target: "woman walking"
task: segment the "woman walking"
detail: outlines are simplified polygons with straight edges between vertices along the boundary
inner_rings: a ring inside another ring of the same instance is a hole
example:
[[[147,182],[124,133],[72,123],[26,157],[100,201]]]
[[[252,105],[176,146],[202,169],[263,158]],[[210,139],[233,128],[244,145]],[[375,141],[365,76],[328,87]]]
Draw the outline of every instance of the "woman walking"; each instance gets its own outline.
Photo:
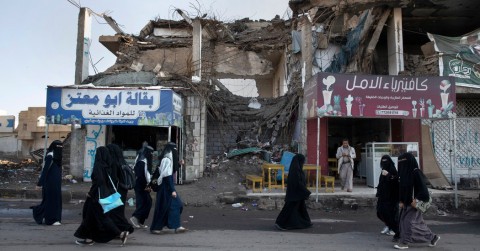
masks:
[[[169,142],[164,149],[159,157],[160,165],[155,172],[152,182],[156,182],[158,187],[156,197],[155,209],[151,227],[150,229],[152,234],[160,234],[164,227],[175,230],[175,233],[182,233],[188,230],[181,226],[180,217],[183,210],[183,205],[181,200],[175,189],[173,176],[174,170],[178,170],[178,160],[174,161],[177,154],[176,143]]]
[[[386,226],[382,233],[388,235],[393,236],[394,241],[398,241],[400,233],[399,234],[398,217],[398,206],[399,202],[398,187],[399,186],[398,179],[398,173],[394,163],[389,155],[383,155],[380,162],[380,167],[382,170],[379,179],[376,196],[378,198],[377,205],[377,216]]]
[[[112,173],[111,177],[115,185],[116,183],[117,190],[120,194],[123,205],[109,211],[110,217],[119,228],[127,230],[130,234],[133,233],[134,229],[129,223],[125,216],[125,208],[128,189],[126,185],[126,178],[124,175],[123,168],[131,168],[127,164],[124,158],[122,149],[118,145],[114,144],[108,144],[107,147],[111,156],[112,160]]]
[[[303,165],[305,161],[305,156],[298,154],[292,158],[287,181],[287,187],[285,200],[285,204],[277,218],[275,223],[275,227],[280,230],[301,229],[311,227],[312,225],[306,206],[305,199],[306,201],[311,193],[306,187],[306,182],[305,175],[303,171]]]
[[[120,238],[123,246],[126,243],[128,234],[128,227],[117,226],[113,220],[111,219],[110,212],[104,213],[102,207],[99,203],[99,197],[104,198],[115,192],[115,188],[113,186],[111,181],[113,174],[111,162],[111,157],[107,148],[102,146],[96,149],[96,152],[92,174],[91,178],[92,182],[91,188],[87,194],[87,198],[84,205],[82,215],[83,218],[81,224],[74,234],[74,236],[80,239],[75,242],[79,245],[91,245],[95,242],[104,243],[108,242],[116,238]]]
[[[61,187],[62,177],[62,153],[63,145],[61,141],[57,140],[52,142],[47,150],[47,154],[44,161],[44,165],[37,185],[37,189],[42,188],[42,201],[40,205],[31,207],[33,210],[33,218],[38,224],[42,224],[58,226],[61,225],[62,203]]]
[[[134,168],[136,178],[134,187],[136,202],[136,209],[133,213],[130,221],[135,228],[147,229],[149,227],[145,223],[145,221],[148,217],[151,209],[152,203],[152,199],[150,194],[151,190],[149,186],[148,186],[151,180],[151,176],[150,171],[152,166],[153,148],[147,145],[143,145],[145,146],[139,151]]]
[[[399,194],[400,220],[399,224],[400,232],[400,236],[399,243],[393,246],[397,249],[407,249],[409,243],[423,243],[428,242],[430,246],[435,246],[440,238],[440,236],[434,234],[425,223],[421,211],[417,210],[416,207],[417,201],[428,201],[430,197],[423,174],[418,167],[418,164],[415,158],[411,153],[407,152],[399,156],[398,161],[398,169],[400,186],[399,187]]]

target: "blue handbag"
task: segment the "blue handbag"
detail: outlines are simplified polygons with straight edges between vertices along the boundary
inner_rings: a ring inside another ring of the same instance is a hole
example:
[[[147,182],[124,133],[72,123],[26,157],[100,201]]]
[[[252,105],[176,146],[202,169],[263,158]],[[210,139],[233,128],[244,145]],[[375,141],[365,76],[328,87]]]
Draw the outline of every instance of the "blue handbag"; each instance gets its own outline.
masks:
[[[99,203],[102,207],[103,208],[103,212],[106,213],[113,209],[118,207],[124,205],[121,199],[121,195],[118,192],[112,180],[108,174],[108,176],[110,181],[112,185],[115,190],[115,193],[114,193],[109,196],[105,198],[100,198],[100,187],[99,190]]]

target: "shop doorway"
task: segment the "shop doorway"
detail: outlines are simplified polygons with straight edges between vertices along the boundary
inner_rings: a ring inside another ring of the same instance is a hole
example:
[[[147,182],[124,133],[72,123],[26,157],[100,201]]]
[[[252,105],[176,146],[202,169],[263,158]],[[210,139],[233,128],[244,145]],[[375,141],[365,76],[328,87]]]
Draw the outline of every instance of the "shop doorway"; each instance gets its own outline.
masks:
[[[357,151],[361,150],[367,142],[387,142],[391,141],[391,119],[376,119],[370,118],[366,119],[330,118],[328,120],[328,158],[335,158],[336,150],[341,145],[343,138],[348,138],[350,145],[356,148],[361,147]]]
[[[181,155],[180,133],[180,129],[174,126],[170,127],[137,126],[109,126],[107,133],[107,143],[113,143],[118,145],[123,149],[125,160],[133,166],[137,152],[142,146],[143,142],[147,142],[155,151],[153,161],[154,166],[158,166],[158,159],[155,157],[162,151],[164,146],[169,142],[176,142]]]

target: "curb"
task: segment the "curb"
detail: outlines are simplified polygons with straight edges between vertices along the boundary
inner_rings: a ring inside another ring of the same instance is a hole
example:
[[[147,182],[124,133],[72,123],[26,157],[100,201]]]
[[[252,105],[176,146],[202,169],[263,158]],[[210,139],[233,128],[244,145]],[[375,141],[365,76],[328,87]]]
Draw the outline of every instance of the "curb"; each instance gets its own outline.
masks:
[[[244,192],[226,192],[217,195],[217,199],[213,202],[204,201],[206,203],[191,202],[187,200],[183,201],[185,205],[202,206],[229,205],[237,203],[256,204],[258,209],[263,210],[278,210],[282,208],[284,204],[284,194],[272,194],[259,196],[258,194],[247,194]],[[375,208],[377,200],[375,196],[363,196],[332,194],[327,195],[320,195],[317,203],[315,196],[311,197],[307,203],[309,208],[321,210],[345,209],[370,208]],[[438,211],[450,211],[465,210],[475,212],[480,212],[480,197],[467,196],[458,194],[458,210],[455,206],[455,196],[452,192],[447,194],[432,194],[433,201],[432,206],[429,212],[434,214]],[[42,197],[42,190],[6,188],[0,188],[0,199],[34,200],[41,201]],[[62,200],[64,204],[86,199],[85,195],[86,191],[78,190],[62,189]],[[132,196],[133,192],[128,194]],[[153,201],[156,198],[152,197]]]

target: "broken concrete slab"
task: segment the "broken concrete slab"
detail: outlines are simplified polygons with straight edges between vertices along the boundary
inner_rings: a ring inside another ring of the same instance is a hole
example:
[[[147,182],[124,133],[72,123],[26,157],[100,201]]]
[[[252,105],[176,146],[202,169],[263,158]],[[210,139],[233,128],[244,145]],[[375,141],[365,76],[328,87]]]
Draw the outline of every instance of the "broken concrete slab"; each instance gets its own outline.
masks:
[[[141,71],[139,72],[126,72],[110,75],[106,75],[92,83],[96,86],[135,86],[139,85],[146,86],[151,86],[158,85],[158,81],[155,74],[152,72],[145,72]]]

